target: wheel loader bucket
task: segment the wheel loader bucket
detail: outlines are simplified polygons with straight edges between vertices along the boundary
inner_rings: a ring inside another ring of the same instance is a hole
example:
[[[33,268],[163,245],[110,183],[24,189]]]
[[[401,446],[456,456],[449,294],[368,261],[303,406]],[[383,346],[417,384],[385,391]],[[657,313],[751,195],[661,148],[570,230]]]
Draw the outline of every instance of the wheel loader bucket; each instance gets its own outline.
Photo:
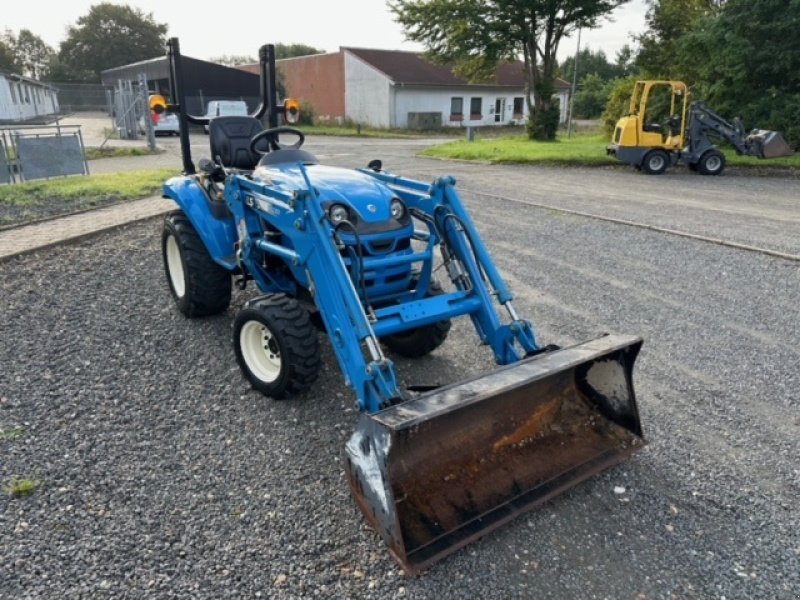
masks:
[[[747,136],[747,141],[750,145],[755,144],[760,151],[756,154],[762,158],[774,158],[793,155],[793,151],[780,133],[774,131],[764,130],[754,130]]]
[[[346,468],[354,498],[369,522],[382,537],[406,572],[414,573],[512,519],[516,515],[559,494],[596,473],[620,461],[644,445],[632,381],[632,368],[643,340],[637,337],[607,336],[579,345],[533,357],[490,373],[438,389],[372,415],[364,415],[346,446]]]

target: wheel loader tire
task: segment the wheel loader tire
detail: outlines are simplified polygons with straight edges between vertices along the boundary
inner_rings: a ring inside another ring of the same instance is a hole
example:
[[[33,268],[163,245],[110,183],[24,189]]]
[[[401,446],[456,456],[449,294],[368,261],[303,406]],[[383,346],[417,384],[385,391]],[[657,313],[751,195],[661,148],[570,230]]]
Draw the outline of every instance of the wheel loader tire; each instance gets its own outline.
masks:
[[[380,340],[394,353],[407,358],[419,358],[428,354],[440,346],[446,339],[451,327],[451,320],[444,320],[404,332],[384,337]],[[427,296],[440,295],[444,293],[440,284],[432,279]]]
[[[179,311],[188,317],[202,317],[222,313],[228,308],[231,298],[231,273],[213,261],[200,237],[189,220],[182,211],[175,211],[166,216],[162,232],[162,255],[168,284]]]
[[[646,173],[652,175],[662,174],[669,167],[669,157],[666,152],[659,150],[652,150],[646,154],[642,162],[642,170]]]
[[[724,171],[726,164],[725,156],[720,151],[712,149],[705,152],[701,157],[697,165],[697,171],[703,175],[715,176],[719,175]]]
[[[256,390],[275,399],[282,399],[308,389],[317,378],[321,367],[320,350],[317,331],[310,320],[308,312],[297,300],[284,294],[270,294],[250,300],[235,317],[233,332],[233,344],[237,361],[243,373]]]

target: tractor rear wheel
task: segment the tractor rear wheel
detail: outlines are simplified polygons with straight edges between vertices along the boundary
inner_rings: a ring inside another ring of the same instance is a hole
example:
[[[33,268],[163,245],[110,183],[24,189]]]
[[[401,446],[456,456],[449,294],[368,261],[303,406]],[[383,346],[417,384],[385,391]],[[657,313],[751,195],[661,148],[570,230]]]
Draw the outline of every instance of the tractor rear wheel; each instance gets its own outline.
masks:
[[[231,294],[231,275],[228,270],[214,262],[197,232],[182,211],[175,211],[166,216],[162,232],[162,255],[169,288],[179,310],[187,317],[200,317],[218,314],[225,311],[230,304]]]
[[[394,353],[407,358],[419,358],[428,354],[440,346],[446,339],[451,327],[451,321],[447,319],[431,324],[381,338],[382,342]],[[428,290],[427,296],[442,295],[444,291],[438,281],[432,280]]]
[[[237,361],[243,373],[256,390],[275,399],[280,399],[307,390],[317,378],[321,367],[319,342],[317,332],[310,319],[308,313],[297,300],[284,294],[268,294],[247,302],[234,320],[233,343]]]
[[[703,175],[715,176],[722,173],[726,164],[725,156],[719,151],[715,149],[711,149],[704,153],[697,164],[697,170]]]
[[[641,165],[644,172],[651,175],[656,175],[661,174],[666,170],[669,165],[669,157],[665,151],[656,149],[657,150],[652,150],[646,154]]]

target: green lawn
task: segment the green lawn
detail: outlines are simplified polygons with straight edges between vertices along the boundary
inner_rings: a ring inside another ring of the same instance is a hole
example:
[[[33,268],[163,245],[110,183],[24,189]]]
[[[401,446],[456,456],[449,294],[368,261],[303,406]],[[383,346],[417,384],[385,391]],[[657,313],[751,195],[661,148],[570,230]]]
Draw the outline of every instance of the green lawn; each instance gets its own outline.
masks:
[[[597,166],[623,164],[606,154],[605,148],[609,141],[605,136],[594,134],[575,134],[569,139],[563,131],[556,142],[533,142],[522,136],[514,136],[492,139],[479,139],[473,142],[461,140],[431,147],[422,152],[422,156],[453,159],[485,161],[493,163],[516,163]],[[733,150],[724,149],[729,165],[748,167],[774,167],[792,170],[800,169],[800,153],[790,157],[766,160],[736,155]]]
[[[166,179],[178,173],[173,169],[159,169],[93,175],[82,177],[78,176],[0,186],[0,204],[25,206],[53,198],[68,200],[78,198],[83,199],[113,197],[120,200],[137,199],[157,193]]]
[[[78,176],[19,184],[0,186],[0,227],[15,226],[34,221],[70,214],[119,202],[133,200],[159,194],[163,183],[166,179],[177,174],[177,170],[161,169],[94,175],[82,177]]]
[[[428,136],[432,134],[429,132],[416,132],[405,130],[397,130],[363,127],[359,130],[356,126],[320,125],[303,125],[298,127],[306,135],[357,137],[374,138],[414,138]]]

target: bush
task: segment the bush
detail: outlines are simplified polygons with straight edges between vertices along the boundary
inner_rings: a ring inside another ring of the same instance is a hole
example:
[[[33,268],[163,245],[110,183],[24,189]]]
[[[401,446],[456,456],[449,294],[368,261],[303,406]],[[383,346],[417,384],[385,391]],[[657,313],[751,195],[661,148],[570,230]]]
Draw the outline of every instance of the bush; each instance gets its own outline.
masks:
[[[313,104],[308,101],[301,101],[300,106],[299,120],[297,124],[300,126],[311,126],[315,125],[316,119],[316,110]]]
[[[537,116],[536,112],[532,113],[526,124],[526,129],[529,139],[538,140],[551,141],[555,139],[560,119],[560,109],[558,104],[552,104]]]
[[[609,94],[611,90],[611,85],[596,74],[592,73],[585,76],[581,81],[578,89],[575,95],[573,106],[573,117],[583,119],[594,119],[600,117],[607,102]]]
[[[610,91],[602,117],[604,133],[610,138],[613,134],[617,121],[623,116],[627,115],[629,111],[630,100],[632,95],[637,78],[632,76],[625,78],[620,78],[613,81],[609,84]]]

